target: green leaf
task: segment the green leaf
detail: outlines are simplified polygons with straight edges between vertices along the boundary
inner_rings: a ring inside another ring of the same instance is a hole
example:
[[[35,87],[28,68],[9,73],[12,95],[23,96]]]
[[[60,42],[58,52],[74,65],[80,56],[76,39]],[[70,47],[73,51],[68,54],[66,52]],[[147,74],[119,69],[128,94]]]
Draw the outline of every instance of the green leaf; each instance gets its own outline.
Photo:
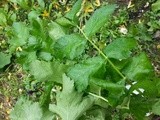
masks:
[[[71,19],[71,20],[75,20],[76,16],[76,14],[80,11],[83,0],[78,0],[73,6],[71,10],[65,15],[65,17]]]
[[[56,118],[56,116],[50,111],[45,111],[42,118],[40,119],[43,120],[55,120]]]
[[[108,56],[106,57],[118,59],[120,60],[125,59],[129,57],[130,57],[131,51],[132,49],[136,47],[137,43],[136,45],[136,40],[135,40],[132,38],[119,38],[115,40],[107,46],[104,50],[104,53]]]
[[[47,36],[46,32],[47,33],[46,29],[47,31],[46,27],[48,27],[44,21],[38,17],[35,16],[37,15],[33,16],[35,15],[31,16],[30,20],[31,18],[31,23],[30,28],[31,32],[30,30],[31,35],[35,36],[38,40],[43,41],[45,41],[47,37]],[[37,13],[32,13],[35,14]]]
[[[160,100],[156,102],[152,107],[152,112],[157,115],[160,115]]]
[[[37,58],[36,51],[27,51],[23,50],[22,52],[17,52],[16,54],[17,58],[17,62],[21,64],[23,67],[23,69],[28,70],[29,68],[29,64],[33,61],[37,60]]]
[[[86,60],[79,64],[74,65],[76,66],[71,67],[68,73],[69,77],[70,77],[75,81],[76,87],[79,91],[82,91],[86,89],[88,85],[90,77],[97,73],[98,72],[102,69],[104,68],[104,59],[103,59],[100,57],[92,57],[94,58],[90,58]]]
[[[5,26],[7,23],[7,19],[5,14],[4,11],[0,10],[0,25]]]
[[[50,83],[46,83],[44,89],[44,91],[40,98],[40,102],[39,102],[41,107],[43,110],[44,111],[45,111],[49,110],[49,105],[51,101],[51,97],[50,99],[51,95],[51,91],[54,85],[51,81],[51,83],[49,82]]]
[[[138,95],[136,96],[132,96],[131,98],[129,107],[131,112],[136,118],[138,120],[144,120],[146,113],[150,112],[151,109],[153,104],[155,101],[151,99],[147,99]]]
[[[59,25],[66,27],[74,26],[73,25],[73,23],[71,21],[64,17],[59,17],[61,18],[57,18],[56,21]]]
[[[13,36],[11,40],[9,40],[10,45],[14,47],[14,49],[15,49],[20,46],[25,45],[29,37],[29,29],[28,28],[24,23],[20,22],[14,22],[12,26],[13,30]]]
[[[157,0],[156,2],[152,4],[152,10],[156,12],[160,10],[160,6],[159,8],[160,4],[160,0]]]
[[[93,98],[88,96],[84,97],[81,97],[84,95],[81,93],[79,93],[75,91],[74,85],[74,81],[70,80],[70,78],[68,78],[64,73],[63,78],[63,88],[62,92],[58,92],[56,96],[56,99],[57,103],[55,104],[50,104],[49,109],[53,112],[59,115],[62,119],[63,120],[78,120],[79,117],[87,110],[91,107],[94,101],[94,99]]]
[[[107,120],[105,119],[106,117],[106,112],[108,112],[104,109],[102,108],[98,108],[96,105],[94,108],[94,106],[89,110],[87,111],[85,115],[80,118],[79,120]]]
[[[43,60],[48,61],[52,60],[53,56],[52,57],[51,53],[47,52],[41,52],[37,55],[39,55],[39,59],[40,58]]]
[[[91,82],[101,87],[101,88],[103,88],[103,89],[111,90],[111,91],[120,91],[121,89],[124,89],[125,86],[124,86],[124,84],[123,85],[122,84],[120,84],[117,82],[117,83],[113,83],[114,82],[108,81],[108,80],[96,79],[96,78],[91,78],[90,81]],[[124,82],[123,83],[124,83]]]
[[[61,64],[57,61],[51,62],[40,61],[36,60],[37,61],[33,61],[30,65],[30,74],[34,76],[35,78],[36,79],[40,81],[54,81],[59,83],[63,82],[61,81],[62,79],[62,74],[66,71],[67,67],[63,64]]]
[[[28,9],[29,8],[28,3],[29,3],[28,0],[10,0],[11,2],[19,4],[20,6],[21,7],[25,9]]]
[[[108,92],[107,100],[109,101],[110,105],[115,105],[120,98],[124,93],[125,85],[125,80],[118,81],[117,83],[114,83],[108,80],[99,79],[95,78],[91,78],[90,81],[92,83],[100,87],[104,90],[107,90]]]
[[[27,100],[21,98],[21,99],[18,100],[13,110],[12,112],[11,110],[10,118],[13,120],[41,120],[42,115],[42,111],[38,103],[32,103],[31,101]]]
[[[37,0],[38,3],[41,8],[44,8],[45,7],[45,3],[44,0]]]
[[[144,90],[142,91],[141,92],[140,94],[144,95],[142,96],[151,97],[156,97],[158,93],[158,92],[155,86],[156,86],[156,82],[153,80],[148,80],[150,79],[146,80],[139,81],[135,84],[131,86],[130,90],[129,90],[131,94],[134,90],[139,90],[137,91]]]
[[[65,30],[62,28],[64,27],[62,27],[58,24],[55,22],[51,22],[49,25],[49,36],[54,40],[56,40],[60,38],[65,35]]]
[[[142,53],[138,56],[134,57],[129,61],[128,65],[125,66],[122,72],[130,79],[136,81],[148,79],[149,77],[153,77],[154,75],[154,71],[152,66],[151,63],[147,57],[144,53]]]
[[[84,31],[87,37],[91,37],[92,36],[97,32],[98,32],[99,29],[104,26],[105,23],[109,20],[110,16],[114,11],[116,7],[116,5],[107,5],[105,6],[100,8],[96,10],[89,20],[86,22],[85,26]]]
[[[66,36],[59,38],[61,39],[58,39],[54,46],[55,52],[55,56],[62,59],[63,58],[73,59],[79,56],[83,53],[84,49],[85,49],[86,43],[87,42],[85,38],[82,37],[78,34],[72,34],[70,35],[64,35]]]
[[[2,68],[6,65],[10,63],[11,55],[9,54],[7,54],[0,52],[0,68]]]

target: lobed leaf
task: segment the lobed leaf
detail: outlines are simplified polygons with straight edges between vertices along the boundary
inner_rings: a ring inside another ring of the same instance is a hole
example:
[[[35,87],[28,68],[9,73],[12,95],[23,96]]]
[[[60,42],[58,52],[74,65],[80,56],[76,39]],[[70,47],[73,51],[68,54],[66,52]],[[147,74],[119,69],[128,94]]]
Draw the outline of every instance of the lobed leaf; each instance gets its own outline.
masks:
[[[70,80],[70,78],[68,78],[64,73],[63,78],[63,89],[62,91],[57,93],[56,98],[57,103],[55,104],[50,104],[49,109],[53,112],[59,115],[62,119],[63,120],[78,120],[79,117],[87,110],[91,107],[94,101],[94,99],[90,97],[86,96],[87,97],[83,97],[83,94],[81,93],[76,92],[74,86],[74,81]]]
[[[13,110],[12,112],[11,110],[10,118],[13,120],[41,120],[42,115],[42,111],[38,103],[32,103],[31,101],[27,100],[21,98],[21,99],[18,100]]]

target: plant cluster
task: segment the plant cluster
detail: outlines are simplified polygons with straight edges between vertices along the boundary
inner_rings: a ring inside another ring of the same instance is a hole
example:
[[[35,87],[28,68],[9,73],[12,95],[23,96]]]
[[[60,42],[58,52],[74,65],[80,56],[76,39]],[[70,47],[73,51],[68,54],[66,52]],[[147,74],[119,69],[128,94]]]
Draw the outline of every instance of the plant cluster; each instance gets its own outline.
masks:
[[[104,3],[100,6],[100,1],[98,0],[92,4],[83,0],[77,0],[72,7],[68,6],[67,7],[68,1],[61,1],[47,2],[40,0],[28,2],[28,0],[10,0],[10,8],[4,5],[4,9],[0,9],[0,22],[2,34],[9,40],[5,43],[1,41],[1,46],[3,46],[3,52],[0,52],[0,64],[1,72],[12,61],[19,63],[28,74],[24,82],[26,83],[30,80],[34,80],[34,86],[38,91],[42,90],[42,91],[35,100],[24,97],[18,100],[10,115],[11,120],[54,120],[58,119],[67,120],[105,120],[134,119],[141,120],[150,118],[146,116],[149,116],[153,114],[160,115],[160,88],[160,79],[155,74],[154,69],[146,53],[139,49],[139,39],[150,40],[145,34],[146,30],[139,28],[134,29],[131,24],[129,29],[126,28],[127,23],[125,22],[128,18],[127,13],[123,10],[117,10],[119,9],[117,5]],[[159,13],[159,0],[152,5],[153,13]],[[151,22],[150,29],[154,27]],[[116,10],[117,12],[123,15],[116,14]],[[37,86],[41,83],[40,87]],[[8,9],[14,9],[11,11]],[[136,30],[142,30],[141,32]]]

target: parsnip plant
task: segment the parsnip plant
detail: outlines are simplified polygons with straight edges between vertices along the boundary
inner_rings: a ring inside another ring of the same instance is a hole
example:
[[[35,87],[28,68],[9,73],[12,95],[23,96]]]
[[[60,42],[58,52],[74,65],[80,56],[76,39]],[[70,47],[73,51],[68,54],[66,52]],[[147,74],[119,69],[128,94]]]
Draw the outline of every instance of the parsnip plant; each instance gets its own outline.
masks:
[[[135,119],[140,120],[145,119],[147,113],[160,115],[160,101],[159,99],[160,93],[159,89],[160,85],[160,79],[155,76],[153,67],[147,55],[143,52],[135,52],[138,47],[138,43],[135,38],[129,36],[132,35],[123,35],[119,38],[112,39],[112,41],[101,49],[96,43],[97,34],[101,35],[104,25],[109,25],[109,22],[118,6],[110,3],[97,8],[87,21],[83,21],[83,25],[80,17],[83,10],[84,4],[84,0],[78,0],[74,5],[70,11],[63,16],[58,17],[54,20],[50,19],[43,19],[40,11],[45,9],[43,0],[38,0],[39,9],[37,10],[32,6],[33,9],[28,14],[27,22],[13,21],[13,25],[8,31],[8,35],[10,48],[8,56],[1,52],[0,57],[4,60],[0,64],[0,68],[9,63],[10,55],[16,56],[17,62],[21,64],[25,70],[31,74],[37,82],[43,82],[44,91],[39,100],[40,101],[34,102],[24,98],[19,99],[10,115],[11,120],[54,120],[58,119],[67,120],[86,120]],[[27,0],[25,2],[16,0],[18,5],[27,10],[29,9]],[[92,54],[88,54],[89,49],[92,49]],[[48,16],[46,12],[44,16]]]

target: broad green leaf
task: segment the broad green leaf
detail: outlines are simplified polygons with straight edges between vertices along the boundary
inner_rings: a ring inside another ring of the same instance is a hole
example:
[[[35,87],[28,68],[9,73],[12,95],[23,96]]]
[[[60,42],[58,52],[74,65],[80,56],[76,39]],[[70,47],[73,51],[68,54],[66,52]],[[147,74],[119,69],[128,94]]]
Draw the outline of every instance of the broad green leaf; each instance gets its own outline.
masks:
[[[111,81],[99,79],[93,78],[92,79],[91,77],[90,82],[95,84],[103,88],[104,89],[110,90],[113,91],[119,91],[123,89],[124,89],[125,85],[124,87],[124,84],[116,83],[111,82]]]
[[[91,37],[92,36],[97,32],[98,32],[99,29],[104,26],[105,23],[109,20],[110,16],[114,11],[116,7],[116,5],[108,5],[104,6],[96,10],[89,20],[86,22],[85,26],[84,31],[87,37]]]
[[[21,99],[18,100],[13,110],[10,115],[11,120],[41,120],[42,115],[42,111],[38,103],[32,103],[31,101],[27,100],[21,98]]]
[[[17,58],[17,62],[21,64],[23,67],[23,69],[28,70],[29,68],[29,64],[33,61],[37,60],[37,58],[36,51],[27,51],[23,50],[22,52],[17,52],[16,54]]]
[[[9,42],[12,48],[11,47],[11,51],[13,49],[14,50],[18,47],[26,44],[27,41],[29,37],[29,29],[28,28],[24,23],[20,22],[14,22],[12,26],[13,32],[13,36],[11,40],[9,40]]]
[[[38,54],[39,58],[41,58],[43,60],[48,61],[52,60],[53,56],[52,57],[51,53],[47,52],[41,52]]]
[[[5,26],[7,23],[7,19],[5,14],[1,9],[0,12],[0,25]]]
[[[107,90],[108,91],[107,95],[108,93],[107,100],[109,101],[110,105],[115,105],[120,98],[124,93],[125,85],[125,80],[118,81],[117,83],[114,83],[108,80],[99,79],[95,78],[91,78],[90,81],[92,83],[102,88],[103,89]]]
[[[136,47],[137,43],[136,45],[136,40],[135,40],[132,38],[119,38],[115,40],[107,46],[104,50],[104,53],[108,56],[106,57],[118,59],[120,60],[125,59],[129,57],[130,57],[131,51],[132,49]]]
[[[59,17],[61,18],[57,18],[56,21],[59,25],[66,27],[74,26],[73,25],[73,23],[71,21],[64,17]]]
[[[30,74],[34,76],[36,80],[37,79],[39,81],[54,81],[59,83],[63,82],[61,81],[62,79],[62,75],[66,70],[66,66],[62,64],[61,65],[58,61],[50,62],[41,61],[35,60],[37,61],[33,61],[30,65]]]
[[[42,116],[41,120],[55,120],[56,119],[56,115],[54,114],[52,113],[54,112],[49,111],[45,111],[43,114],[43,118]]]
[[[152,107],[152,112],[157,115],[160,115],[160,100],[156,102]]]
[[[37,19],[40,15],[41,14],[37,11],[31,10],[33,11],[29,12],[28,17],[29,22],[33,23],[32,22],[32,20]]]
[[[47,37],[47,31],[46,27],[48,27],[44,21],[38,17],[32,16],[34,18],[31,18],[31,20],[30,31],[31,35],[35,36],[39,41],[45,41]]]
[[[74,20],[76,16],[76,14],[80,11],[83,0],[79,0],[73,5],[72,9],[64,16],[72,20]]]
[[[10,63],[11,55],[0,52],[0,68],[2,68],[6,65]]]
[[[160,0],[157,0],[156,2],[152,4],[152,10],[156,12],[160,10],[160,6],[159,8],[160,4]]]
[[[94,58],[90,58],[79,64],[74,65],[76,66],[71,67],[68,73],[69,77],[71,77],[75,82],[76,86],[79,91],[82,91],[86,89],[88,85],[90,77],[97,73],[98,72],[102,69],[104,68],[104,60],[100,57],[92,57]]]
[[[88,96],[84,97],[83,98],[83,94],[81,93],[76,92],[74,86],[74,81],[69,79],[64,73],[63,78],[63,88],[62,92],[58,92],[56,96],[56,104],[50,104],[49,108],[50,110],[51,111],[59,115],[62,119],[63,120],[78,120],[79,117],[81,117],[81,115],[93,105],[94,99],[94,98]]]
[[[44,8],[45,7],[45,3],[44,0],[37,0],[40,7]]]
[[[146,113],[150,112],[152,108],[152,106],[155,101],[151,99],[147,99],[143,97],[139,96],[141,95],[135,95],[137,96],[132,96],[131,98],[129,107],[131,112],[135,117],[137,120],[144,120]]]
[[[139,54],[141,55],[132,58],[126,67],[125,66],[122,72],[128,77],[126,78],[128,78],[132,80],[137,81],[148,79],[149,77],[153,77],[154,75],[154,71],[152,66],[151,63],[147,57],[144,53]]]
[[[58,24],[55,22],[51,22],[49,25],[49,36],[54,40],[56,40],[60,38],[65,35],[65,30],[62,28],[64,27],[62,27]]]
[[[84,51],[86,44],[87,41],[85,41],[87,40],[80,35],[78,34],[72,34],[70,35],[66,35],[57,40],[57,41],[54,46],[55,52],[55,56],[59,58],[64,58],[73,59],[81,55]]]
[[[153,80],[148,80],[150,79],[146,80],[138,81],[136,84],[132,85],[129,91],[130,91],[130,95],[134,90],[138,90],[140,92],[141,90],[141,93],[138,94],[140,94],[147,97],[156,97],[158,92],[156,87],[154,86],[156,86],[156,82]]]

